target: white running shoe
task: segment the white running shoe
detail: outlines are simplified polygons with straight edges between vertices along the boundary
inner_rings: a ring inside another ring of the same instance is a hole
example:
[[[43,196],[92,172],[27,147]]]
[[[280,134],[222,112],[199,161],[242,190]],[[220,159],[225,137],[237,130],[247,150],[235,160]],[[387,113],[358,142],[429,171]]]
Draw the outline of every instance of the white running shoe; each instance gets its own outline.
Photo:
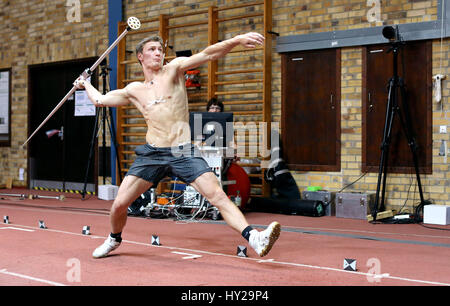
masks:
[[[116,241],[115,239],[110,236],[108,236],[108,237],[101,246],[97,247],[94,251],[92,255],[95,258],[100,258],[105,257],[111,252],[120,246],[121,243]]]
[[[255,229],[250,232],[249,243],[251,247],[255,250],[258,255],[262,257],[268,254],[274,244],[278,238],[280,234],[281,228],[280,224],[277,222],[273,222],[263,231],[259,232]]]

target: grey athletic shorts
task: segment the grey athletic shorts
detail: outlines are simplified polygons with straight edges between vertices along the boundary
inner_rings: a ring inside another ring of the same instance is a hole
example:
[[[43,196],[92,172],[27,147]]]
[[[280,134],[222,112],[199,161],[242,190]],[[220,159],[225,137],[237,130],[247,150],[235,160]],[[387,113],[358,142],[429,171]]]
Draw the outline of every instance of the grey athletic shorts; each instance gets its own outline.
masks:
[[[157,186],[160,180],[167,176],[174,176],[183,181],[189,184],[202,174],[208,172],[212,172],[212,170],[204,159],[200,155],[195,146],[191,144],[187,144],[183,146],[175,147],[154,147],[148,144],[136,147],[135,152],[137,156],[126,175],[133,175],[153,183],[153,187]]]

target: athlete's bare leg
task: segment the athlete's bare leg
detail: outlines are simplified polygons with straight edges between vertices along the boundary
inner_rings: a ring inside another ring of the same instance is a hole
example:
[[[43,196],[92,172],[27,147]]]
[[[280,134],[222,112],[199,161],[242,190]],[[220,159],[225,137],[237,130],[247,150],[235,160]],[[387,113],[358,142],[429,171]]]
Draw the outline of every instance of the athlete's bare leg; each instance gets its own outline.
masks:
[[[216,177],[212,172],[208,172],[199,176],[191,185],[201,194],[214,206],[218,208],[223,218],[229,226],[230,226],[235,230],[240,233],[249,225],[246,220],[244,216],[240,210],[227,196],[220,186]]]
[[[110,215],[111,233],[120,233],[125,226],[127,218],[127,210],[130,205],[143,193],[149,189],[153,184],[143,179],[132,175],[129,175],[125,177],[120,186],[116,197],[111,208]]]

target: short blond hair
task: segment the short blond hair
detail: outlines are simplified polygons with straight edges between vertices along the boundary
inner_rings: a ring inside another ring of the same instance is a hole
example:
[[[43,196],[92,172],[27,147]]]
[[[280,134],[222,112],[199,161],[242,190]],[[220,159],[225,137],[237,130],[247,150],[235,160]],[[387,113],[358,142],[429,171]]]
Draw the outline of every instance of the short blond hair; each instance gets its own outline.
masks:
[[[149,42],[159,42],[163,47],[164,43],[161,37],[157,35],[152,35],[154,36],[150,36],[144,39],[136,45],[136,55],[137,57],[140,52],[142,55],[143,49],[145,44]],[[140,60],[138,58],[139,63],[141,64]]]

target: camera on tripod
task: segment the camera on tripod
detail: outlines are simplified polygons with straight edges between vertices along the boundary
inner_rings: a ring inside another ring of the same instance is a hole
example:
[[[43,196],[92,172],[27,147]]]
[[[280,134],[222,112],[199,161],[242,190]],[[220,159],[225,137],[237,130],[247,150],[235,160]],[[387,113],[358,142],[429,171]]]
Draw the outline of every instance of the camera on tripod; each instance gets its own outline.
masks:
[[[382,35],[391,42],[400,41],[401,39],[398,28],[397,24],[395,27],[395,28],[392,26],[385,26],[382,31]]]
[[[398,69],[398,56],[400,48],[406,45],[399,32],[398,25],[394,26],[385,26],[382,31],[382,35],[389,40],[391,47],[388,52],[393,51],[393,75],[389,80],[387,103],[386,114],[381,147],[381,154],[378,175],[377,187],[375,203],[371,213],[375,223],[378,211],[384,211],[385,207],[385,200],[386,180],[388,169],[388,161],[389,149],[393,135],[392,131],[393,123],[398,116],[401,126],[412,154],[418,187],[420,198],[420,202],[419,209],[422,209],[424,205],[430,204],[430,201],[424,199],[420,177],[418,157],[418,147],[413,130],[412,121],[410,117],[405,85],[403,78],[399,76]],[[417,211],[416,213],[416,221],[419,217]],[[381,199],[381,205],[378,204]]]

